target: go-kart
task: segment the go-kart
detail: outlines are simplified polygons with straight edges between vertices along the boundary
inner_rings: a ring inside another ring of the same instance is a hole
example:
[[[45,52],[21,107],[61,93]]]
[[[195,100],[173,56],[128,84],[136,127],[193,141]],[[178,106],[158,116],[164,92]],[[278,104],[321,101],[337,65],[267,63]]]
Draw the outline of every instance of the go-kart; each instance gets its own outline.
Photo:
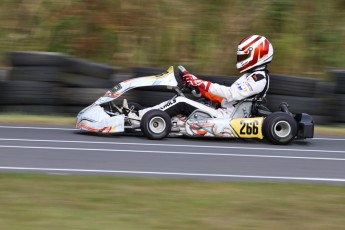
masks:
[[[128,115],[134,110],[143,108],[138,104],[133,102],[128,103],[125,98],[123,103],[118,103],[117,99],[122,95],[128,91],[138,87],[155,86],[165,86],[172,90],[177,91],[175,95],[167,104],[173,102],[177,96],[185,97],[185,93],[188,88],[194,96],[200,97],[200,93],[197,88],[190,86],[185,82],[181,84],[184,67],[179,66],[179,78],[176,79],[172,65],[166,72],[158,75],[140,77],[127,80],[118,84],[89,106],[82,110],[77,117],[76,128],[92,132],[114,133],[140,131],[148,138],[158,140],[170,136],[214,137],[235,138],[249,138],[266,139],[273,144],[287,144],[296,139],[312,138],[314,134],[314,123],[312,117],[306,113],[294,114],[290,113],[288,109],[288,105],[284,102],[279,105],[280,111],[272,112],[263,105],[263,99],[258,96],[240,101],[236,105],[231,117],[227,118],[220,118],[214,117],[202,110],[196,110],[187,117],[182,115],[171,117],[164,111],[159,109],[153,109],[147,112],[140,118],[134,118]],[[216,108],[216,105],[204,99],[197,99],[198,102]]]

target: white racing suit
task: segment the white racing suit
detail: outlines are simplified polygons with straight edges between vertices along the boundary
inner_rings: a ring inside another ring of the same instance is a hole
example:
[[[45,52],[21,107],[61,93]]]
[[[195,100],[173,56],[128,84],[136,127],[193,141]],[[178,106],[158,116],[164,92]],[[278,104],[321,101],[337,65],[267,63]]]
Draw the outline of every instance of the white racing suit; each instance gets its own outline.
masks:
[[[167,112],[172,117],[181,114],[188,116],[195,110],[199,109],[208,113],[212,116],[219,118],[230,118],[235,109],[235,106],[238,101],[258,95],[264,97],[269,87],[269,75],[266,66],[261,66],[243,75],[233,83],[230,87],[213,83],[207,81],[203,81],[204,87],[204,91],[203,95],[207,97],[207,95],[212,95],[211,100],[216,97],[221,106],[219,109],[215,109],[208,106],[182,96],[177,97],[171,100],[163,102],[153,107],[148,108],[138,111],[141,118],[147,111],[154,109],[160,109]]]

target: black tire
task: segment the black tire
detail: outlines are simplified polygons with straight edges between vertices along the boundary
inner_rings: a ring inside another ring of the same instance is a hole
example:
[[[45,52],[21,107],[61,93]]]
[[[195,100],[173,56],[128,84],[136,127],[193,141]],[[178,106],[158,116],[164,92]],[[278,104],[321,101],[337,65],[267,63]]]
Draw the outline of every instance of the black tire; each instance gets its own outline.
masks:
[[[8,72],[10,71],[4,69],[0,69],[0,81],[4,81],[7,80],[8,76]]]
[[[341,122],[344,123],[345,121],[345,94],[336,94],[336,104],[337,102],[335,113],[335,118],[337,122]]]
[[[345,69],[331,69],[329,72],[329,74],[331,78],[335,84],[335,93],[338,94],[345,94]]]
[[[61,68],[59,67],[54,67],[36,66],[30,67],[24,66],[20,66],[22,67],[13,67],[9,72],[9,80],[16,81],[32,81],[53,82],[58,82],[61,75]]]
[[[319,80],[314,78],[301,77],[293,76],[282,75],[270,74],[270,83],[269,87],[268,94],[285,95],[288,96],[309,97],[313,97]]]
[[[144,135],[150,139],[155,140],[159,140],[164,138],[170,133],[171,129],[171,120],[169,115],[164,111],[154,109],[156,110],[151,110],[144,114],[144,115],[141,120],[140,126],[142,131]]]
[[[64,67],[64,71],[67,73],[71,73],[83,75],[87,76],[91,76],[97,78],[101,78],[110,80],[111,77],[118,69],[119,68],[108,65],[100,63],[90,61],[83,59],[68,57],[69,58],[65,58]]]
[[[96,101],[99,98],[105,94],[109,89],[105,88],[77,88],[63,87],[59,87],[56,91],[57,96],[58,98],[58,102],[60,105],[77,106],[84,106],[89,105]],[[133,91],[129,91],[124,94],[118,98],[114,100],[114,103],[118,105],[118,106],[122,106],[122,103],[123,99],[127,99],[127,101],[137,101],[138,95],[133,93]]]
[[[9,64],[12,66],[49,66],[53,67],[62,66],[64,61],[65,55],[61,54],[62,53],[48,52],[22,51],[19,51],[15,52],[9,52],[8,54]]]
[[[133,77],[138,77],[149,76],[161,74],[161,73],[166,72],[167,68],[163,68],[147,67],[137,66],[139,67],[131,67],[131,71],[133,75]]]
[[[61,105],[76,106],[81,106],[90,105],[107,92],[108,89],[104,88],[75,88],[63,87],[59,87],[56,91],[58,99],[58,103]]]
[[[32,114],[36,114],[43,115],[41,114],[49,115],[53,115],[60,114],[65,112],[63,107],[54,105],[4,105],[0,107],[0,111],[6,113],[17,113]],[[75,114],[76,113],[72,114],[75,115]]]
[[[292,116],[286,113],[282,112],[274,112],[265,118],[262,128],[264,137],[270,142],[273,144],[280,145],[284,145],[288,144],[293,140],[295,139],[297,132],[297,123]]]
[[[300,113],[307,113],[313,115],[329,115],[332,111],[331,106],[332,100],[326,97],[319,98],[311,97],[302,97],[292,96],[278,95],[274,95],[268,94],[266,98],[267,100],[267,107],[271,110],[273,111],[277,111],[281,102],[287,102],[289,106],[289,110],[290,112],[295,114]]]
[[[56,89],[58,88],[58,84],[47,82],[22,81],[5,81],[1,83],[2,87],[0,94],[2,94],[1,99],[2,97],[0,104],[7,105],[55,105],[57,101]]]
[[[110,78],[110,82],[111,81],[113,86],[124,81],[134,78],[135,77],[131,74],[122,73],[118,73],[116,74],[112,74]]]
[[[109,80],[82,75],[78,74],[68,73],[63,73],[60,78],[60,82],[64,85],[70,87],[90,88],[110,88],[114,86],[112,82]]]

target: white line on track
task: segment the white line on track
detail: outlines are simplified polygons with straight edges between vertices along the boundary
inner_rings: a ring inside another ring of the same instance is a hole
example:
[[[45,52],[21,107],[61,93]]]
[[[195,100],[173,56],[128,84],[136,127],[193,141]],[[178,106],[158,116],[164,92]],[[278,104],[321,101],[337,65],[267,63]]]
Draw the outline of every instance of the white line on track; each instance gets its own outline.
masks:
[[[320,140],[335,141],[345,141],[345,138],[327,138],[315,137],[312,139],[316,140]]]
[[[4,145],[0,145],[0,148],[7,148],[30,149],[37,149],[56,150],[60,150],[83,151],[88,151],[111,152],[123,152],[140,153],[167,154],[190,155],[216,156],[240,157],[247,157],[264,158],[268,158],[291,159],[295,159],[316,160],[339,161],[345,161],[345,158],[333,158],[313,157],[290,156],[267,155],[261,155],[239,154],[233,154],[213,153],[209,153],[189,152],[185,152],[163,151],[140,150],[132,150],[124,149],[126,150],[112,149],[107,149],[85,148],[78,148],[56,147],[52,147],[30,146],[16,146]]]
[[[283,148],[274,148],[252,147],[229,146],[198,145],[192,145],[170,144],[164,144],[148,143],[126,142],[106,142],[84,141],[80,141],[58,140],[52,140],[30,139],[20,139],[4,138],[0,138],[0,141],[11,141],[34,142],[40,142],[63,143],[74,143],[91,144],[95,144],[118,145],[128,145],[149,146],[153,146],[176,147],[197,148],[201,148],[224,149],[234,149],[251,150],[255,150],[278,151],[283,151],[306,152],[310,152],[331,153],[345,153],[345,150],[331,150],[309,149],[305,149]]]
[[[88,173],[107,173],[126,174],[149,175],[154,175],[181,176],[185,176],[208,177],[212,177],[235,178],[259,179],[268,179],[289,180],[312,181],[317,181],[338,182],[345,182],[345,179],[341,178],[324,178],[302,177],[288,177],[268,176],[246,175],[220,174],[193,173],[174,172],[170,172],[136,171],[132,171],[112,170],[108,170],[86,169],[73,169],[51,168],[42,168],[20,167],[12,167],[0,166],[0,170],[4,170],[27,171],[34,171],[57,172],[65,172]]]

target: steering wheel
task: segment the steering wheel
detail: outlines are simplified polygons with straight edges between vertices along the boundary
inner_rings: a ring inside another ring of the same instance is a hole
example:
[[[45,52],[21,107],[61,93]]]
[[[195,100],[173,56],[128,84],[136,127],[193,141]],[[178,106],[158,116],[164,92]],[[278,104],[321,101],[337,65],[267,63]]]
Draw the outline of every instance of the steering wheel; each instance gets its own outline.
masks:
[[[196,97],[201,97],[201,93],[198,87],[194,86],[188,84],[183,77],[184,75],[188,74],[188,71],[181,65],[179,65],[178,68],[179,71],[178,71],[180,79],[184,82],[184,85],[188,87],[191,91],[192,94]]]

